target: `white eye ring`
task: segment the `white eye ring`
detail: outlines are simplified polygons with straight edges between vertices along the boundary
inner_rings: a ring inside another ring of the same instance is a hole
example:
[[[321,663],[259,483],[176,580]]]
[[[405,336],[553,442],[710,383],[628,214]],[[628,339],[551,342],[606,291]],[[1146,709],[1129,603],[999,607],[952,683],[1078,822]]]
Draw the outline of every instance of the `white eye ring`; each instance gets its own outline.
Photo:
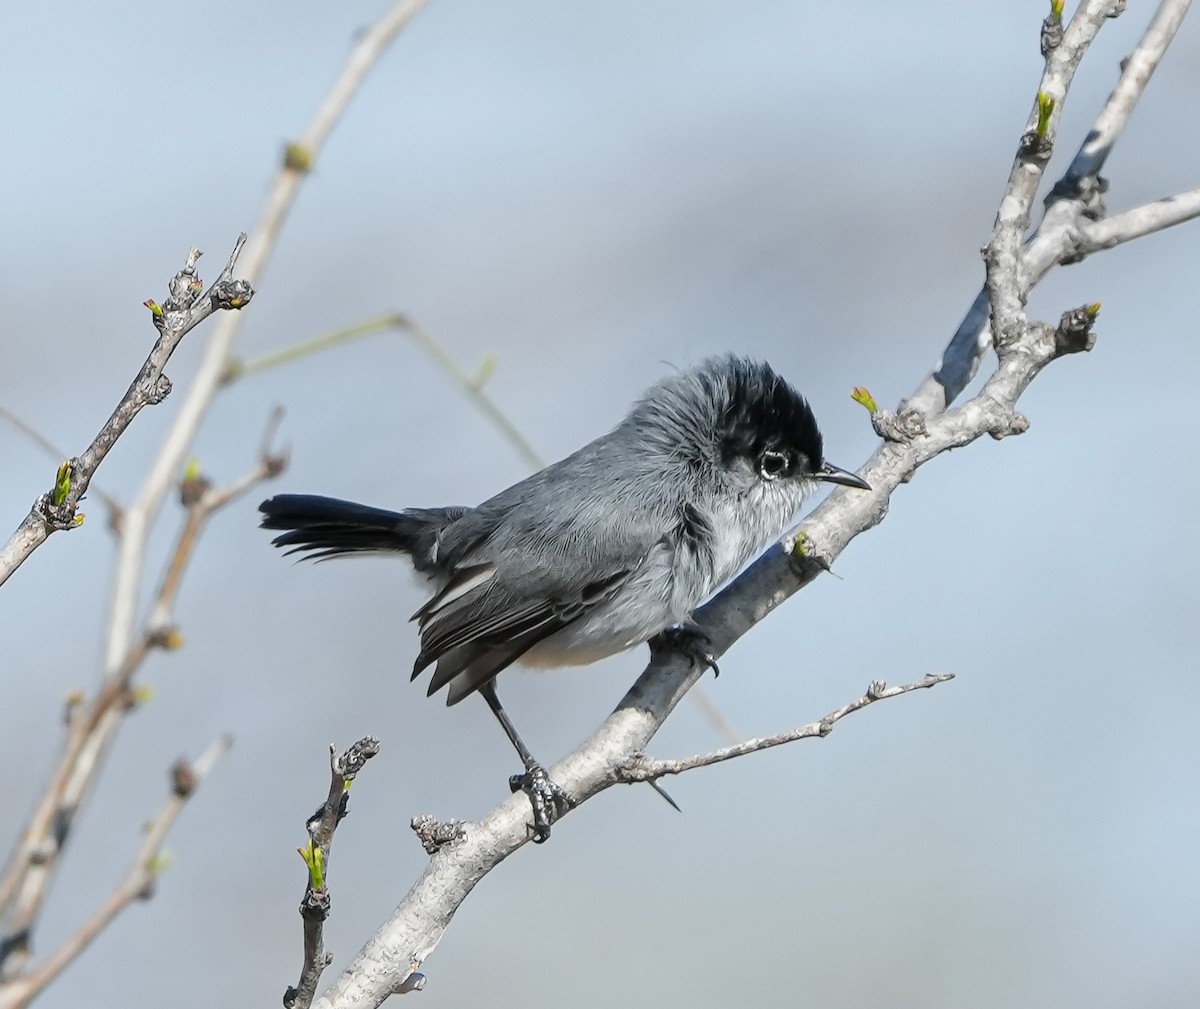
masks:
[[[759,472],[764,479],[775,480],[784,474],[788,467],[788,458],[783,452],[768,450],[762,454],[759,464]]]

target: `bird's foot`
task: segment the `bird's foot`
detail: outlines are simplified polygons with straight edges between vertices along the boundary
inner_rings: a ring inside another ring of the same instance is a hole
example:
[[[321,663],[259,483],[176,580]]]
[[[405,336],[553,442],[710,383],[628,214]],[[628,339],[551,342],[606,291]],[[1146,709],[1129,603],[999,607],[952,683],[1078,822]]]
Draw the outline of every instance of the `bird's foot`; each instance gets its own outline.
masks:
[[[663,651],[677,652],[689,658],[693,664],[712,670],[715,676],[719,676],[720,671],[714,653],[712,641],[698,625],[689,622],[668,628],[649,641],[652,652]]]
[[[536,763],[531,763],[524,774],[511,776],[509,780],[510,789],[514,792],[522,791],[529,797],[533,812],[533,820],[531,838],[534,843],[543,843],[549,838],[552,824],[575,805],[570,797],[562,788],[552,781],[543,767]]]

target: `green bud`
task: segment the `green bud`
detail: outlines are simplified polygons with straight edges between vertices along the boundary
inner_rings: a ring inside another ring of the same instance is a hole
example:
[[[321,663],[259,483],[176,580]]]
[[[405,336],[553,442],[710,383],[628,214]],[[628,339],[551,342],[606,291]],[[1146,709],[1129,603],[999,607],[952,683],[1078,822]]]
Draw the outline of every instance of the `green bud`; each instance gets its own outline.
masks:
[[[62,463],[58,468],[51,496],[52,504],[57,507],[62,505],[69,494],[73,472],[72,462],[68,460]]]
[[[323,862],[323,854],[321,848],[315,846],[310,839],[306,847],[296,849],[309,870],[310,880],[313,889],[319,890],[324,889]]]
[[[852,390],[851,399],[863,406],[870,414],[874,415],[878,410],[878,405],[869,391],[864,387],[857,387]]]
[[[1045,92],[1039,92],[1037,96],[1038,115],[1036,129],[1036,133],[1039,138],[1044,138],[1048,131],[1050,119],[1056,107],[1056,99]]]
[[[313,154],[306,146],[293,142],[286,145],[284,155],[284,168],[304,174],[311,171],[313,163]]]

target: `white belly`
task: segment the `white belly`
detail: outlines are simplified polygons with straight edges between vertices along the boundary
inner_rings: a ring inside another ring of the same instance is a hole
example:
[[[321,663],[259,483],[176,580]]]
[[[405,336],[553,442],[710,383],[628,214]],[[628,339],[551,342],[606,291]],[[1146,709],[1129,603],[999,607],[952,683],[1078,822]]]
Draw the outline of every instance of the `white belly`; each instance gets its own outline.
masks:
[[[520,663],[534,667],[587,664],[642,644],[665,629],[686,620],[702,599],[684,598],[677,592],[674,565],[674,552],[662,544],[651,552],[642,566],[608,599],[571,624],[540,642],[521,656]]]
[[[645,642],[665,629],[687,621],[698,606],[735,575],[775,537],[781,534],[800,502],[799,491],[794,496],[784,495],[728,503],[710,519],[723,534],[709,551],[675,550],[662,543],[653,550],[639,570],[608,599],[582,617],[531,648],[518,660],[525,665],[539,667],[589,664]]]

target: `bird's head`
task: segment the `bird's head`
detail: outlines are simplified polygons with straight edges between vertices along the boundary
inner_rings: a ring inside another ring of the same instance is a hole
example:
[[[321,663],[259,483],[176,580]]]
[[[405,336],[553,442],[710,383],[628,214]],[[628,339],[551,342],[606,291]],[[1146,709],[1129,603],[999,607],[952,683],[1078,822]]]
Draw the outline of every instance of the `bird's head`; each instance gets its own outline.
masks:
[[[738,495],[784,495],[797,501],[819,481],[870,490],[864,479],[825,460],[820,429],[807,401],[767,364],[732,355],[709,358],[693,368],[665,378],[647,392],[628,418],[642,431],[690,462],[716,474]]]

